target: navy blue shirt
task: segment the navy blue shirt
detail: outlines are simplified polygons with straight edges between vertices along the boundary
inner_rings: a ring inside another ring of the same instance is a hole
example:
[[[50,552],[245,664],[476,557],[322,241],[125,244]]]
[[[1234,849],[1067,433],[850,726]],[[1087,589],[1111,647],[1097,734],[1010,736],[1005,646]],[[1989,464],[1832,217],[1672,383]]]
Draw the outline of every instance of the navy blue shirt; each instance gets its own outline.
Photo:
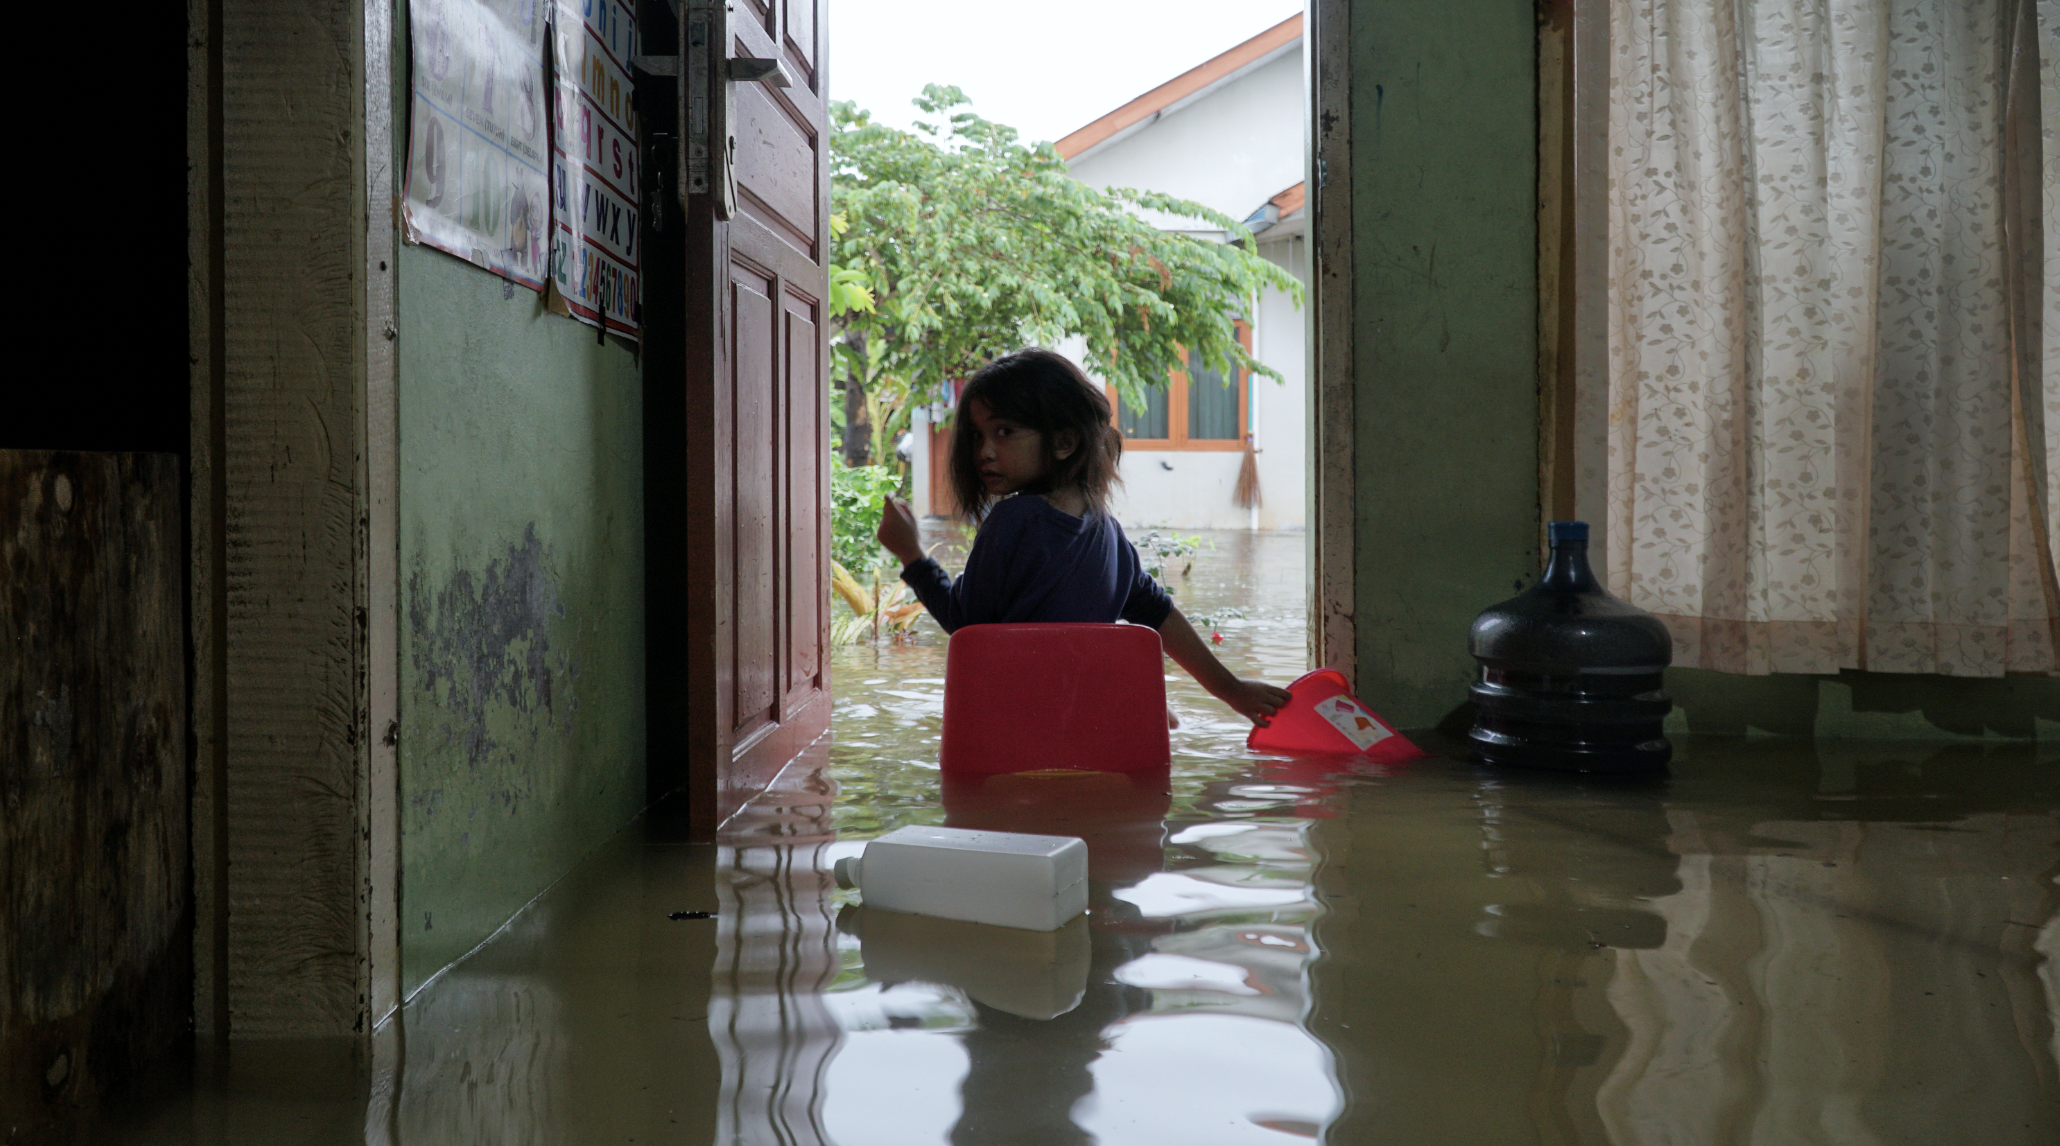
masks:
[[[954,582],[936,561],[926,557],[903,568],[901,576],[947,633],[972,624],[1044,622],[1111,623],[1119,619],[1157,629],[1173,609],[1169,596],[1143,569],[1136,550],[1110,515],[1090,512],[1085,518],[1068,515],[1033,493],[1006,498],[992,506],[975,539],[963,575]]]

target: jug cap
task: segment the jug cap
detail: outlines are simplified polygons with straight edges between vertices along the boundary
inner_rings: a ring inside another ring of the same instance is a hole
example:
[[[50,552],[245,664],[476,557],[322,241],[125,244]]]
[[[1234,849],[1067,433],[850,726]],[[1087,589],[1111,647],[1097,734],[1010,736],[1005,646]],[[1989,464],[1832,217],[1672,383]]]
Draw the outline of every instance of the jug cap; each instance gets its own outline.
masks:
[[[1589,539],[1589,524],[1582,521],[1556,521],[1548,523],[1548,543],[1556,545],[1562,542],[1572,541],[1585,542]]]

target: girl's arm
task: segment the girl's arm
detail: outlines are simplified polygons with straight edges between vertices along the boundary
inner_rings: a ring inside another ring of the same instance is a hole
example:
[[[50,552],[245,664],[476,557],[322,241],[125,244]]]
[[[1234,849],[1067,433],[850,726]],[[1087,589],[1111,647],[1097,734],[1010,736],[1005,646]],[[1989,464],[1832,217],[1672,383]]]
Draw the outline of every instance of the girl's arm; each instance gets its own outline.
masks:
[[[1261,726],[1292,698],[1287,690],[1258,681],[1236,678],[1214,655],[1204,640],[1176,607],[1170,610],[1158,629],[1165,651],[1209,692],[1234,710]]]

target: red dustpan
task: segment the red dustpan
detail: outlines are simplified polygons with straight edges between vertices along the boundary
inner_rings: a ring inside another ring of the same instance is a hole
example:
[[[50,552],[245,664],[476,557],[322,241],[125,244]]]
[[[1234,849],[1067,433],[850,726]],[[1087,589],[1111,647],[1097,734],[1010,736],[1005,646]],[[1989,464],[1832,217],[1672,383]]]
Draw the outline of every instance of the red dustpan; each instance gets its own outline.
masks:
[[[1247,740],[1248,747],[1257,751],[1287,755],[1362,756],[1379,764],[1398,764],[1426,754],[1354,697],[1345,678],[1335,670],[1321,669],[1305,675],[1288,686],[1293,698],[1263,727],[1254,727]]]

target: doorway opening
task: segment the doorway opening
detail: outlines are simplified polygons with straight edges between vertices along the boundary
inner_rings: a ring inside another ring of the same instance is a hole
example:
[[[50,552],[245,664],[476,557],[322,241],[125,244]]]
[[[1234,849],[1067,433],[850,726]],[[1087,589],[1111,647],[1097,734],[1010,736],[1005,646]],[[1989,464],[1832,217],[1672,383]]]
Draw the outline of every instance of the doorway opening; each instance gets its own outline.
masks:
[[[1079,363],[1107,390],[1125,445],[1112,511],[1180,606],[1233,668],[1285,683],[1309,668],[1309,373],[1310,201],[1305,177],[1308,94],[1304,76],[1304,17],[1297,12],[1251,36],[1226,35],[1155,85],[1141,74],[1134,98],[1100,109],[1053,144],[1070,178],[1100,194],[1122,195],[1125,188],[1202,206],[1201,214],[1138,208],[1157,232],[1243,248],[1271,273],[1228,308],[1242,362],[1176,346],[1168,369],[1148,386],[1123,386],[1084,337],[1055,330],[1042,339]],[[922,728],[917,742],[933,741],[941,705],[943,636],[869,542],[879,494],[890,488],[906,496],[946,569],[956,571],[971,540],[947,477],[954,409],[962,380],[939,376],[893,380],[908,392],[883,395],[857,370],[832,368],[831,399],[836,440],[839,576],[831,611],[837,715],[864,744],[882,746],[888,726]],[[1215,720],[1222,707],[1199,691],[1183,720]],[[847,322],[839,364],[870,352]],[[1175,710],[1190,706],[1179,690],[1175,685]]]

